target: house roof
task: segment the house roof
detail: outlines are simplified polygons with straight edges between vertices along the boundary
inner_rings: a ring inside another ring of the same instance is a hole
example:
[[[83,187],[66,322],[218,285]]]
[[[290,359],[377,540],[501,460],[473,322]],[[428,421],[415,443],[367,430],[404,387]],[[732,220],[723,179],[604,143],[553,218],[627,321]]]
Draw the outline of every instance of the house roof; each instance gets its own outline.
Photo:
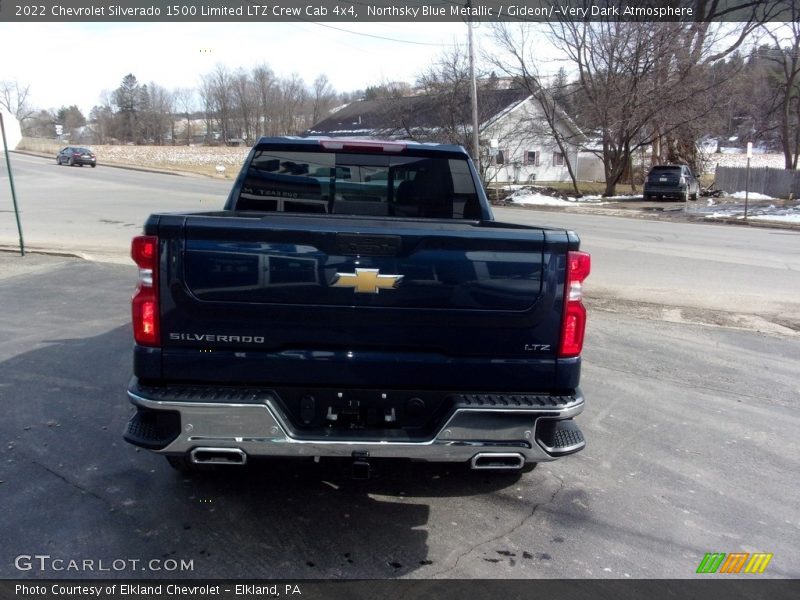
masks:
[[[373,136],[408,137],[410,132],[421,129],[432,130],[451,122],[471,123],[471,106],[469,94],[462,94],[456,103],[444,101],[441,96],[423,95],[357,101],[345,106],[327,118],[313,125],[306,133],[310,135],[329,135],[346,136],[350,135]],[[524,101],[530,96],[524,89],[483,89],[478,91],[479,122],[484,124]]]

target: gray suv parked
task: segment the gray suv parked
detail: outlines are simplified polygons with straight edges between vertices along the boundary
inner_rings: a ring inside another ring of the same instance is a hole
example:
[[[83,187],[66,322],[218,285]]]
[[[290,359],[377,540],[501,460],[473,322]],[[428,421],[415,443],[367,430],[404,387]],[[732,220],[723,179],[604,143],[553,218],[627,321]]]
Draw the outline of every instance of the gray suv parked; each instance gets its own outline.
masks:
[[[681,200],[697,200],[699,192],[699,183],[687,165],[658,165],[651,168],[645,181],[643,195],[645,201],[661,198],[675,198]]]

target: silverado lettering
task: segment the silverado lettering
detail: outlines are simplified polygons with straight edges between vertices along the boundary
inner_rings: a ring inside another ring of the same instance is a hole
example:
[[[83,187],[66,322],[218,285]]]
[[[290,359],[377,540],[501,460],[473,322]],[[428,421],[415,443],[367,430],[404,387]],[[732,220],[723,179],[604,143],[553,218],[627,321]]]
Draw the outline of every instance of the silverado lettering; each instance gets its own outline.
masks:
[[[329,138],[261,138],[251,150],[222,211],[152,214],[131,247],[140,277],[132,302],[134,373],[127,392],[136,410],[125,432],[126,441],[164,455],[174,467],[186,470],[208,465],[244,465],[250,456],[344,457],[352,461],[354,476],[367,477],[373,457],[462,462],[474,469],[521,470],[582,450],[586,442],[574,419],[585,408],[579,381],[586,312],[582,303],[582,285],[590,270],[590,256],[580,251],[579,236],[568,230],[496,222],[470,156],[459,146]]]
[[[224,342],[259,343],[265,343],[265,338],[261,336],[220,335],[210,334],[197,334],[175,333],[170,333],[169,337],[171,340],[200,341],[215,342],[213,341]]]

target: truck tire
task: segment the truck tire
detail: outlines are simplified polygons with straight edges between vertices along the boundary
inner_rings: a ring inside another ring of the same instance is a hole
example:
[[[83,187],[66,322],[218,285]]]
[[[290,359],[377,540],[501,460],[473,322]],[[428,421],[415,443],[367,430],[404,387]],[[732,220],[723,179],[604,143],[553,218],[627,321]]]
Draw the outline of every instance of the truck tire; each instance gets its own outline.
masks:
[[[165,458],[171,467],[183,473],[188,473],[193,471],[194,466],[189,460],[188,455],[166,455]]]
[[[189,475],[195,475],[208,474],[216,471],[218,466],[211,464],[198,464],[192,463],[187,452],[187,454],[181,455],[165,455],[165,458],[171,467],[182,474]]]

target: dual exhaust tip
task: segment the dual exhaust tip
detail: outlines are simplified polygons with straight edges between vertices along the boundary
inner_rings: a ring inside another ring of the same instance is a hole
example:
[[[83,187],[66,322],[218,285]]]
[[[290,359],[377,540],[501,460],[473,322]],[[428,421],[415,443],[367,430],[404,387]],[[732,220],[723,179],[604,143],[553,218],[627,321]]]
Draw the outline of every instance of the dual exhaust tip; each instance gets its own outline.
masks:
[[[200,447],[192,450],[189,455],[192,464],[230,465],[241,466],[247,464],[247,454],[239,448],[218,448]],[[525,463],[525,457],[519,453],[478,453],[470,460],[470,467],[474,470],[517,470],[522,469]],[[370,477],[370,466],[367,461],[360,457],[355,460],[353,465],[354,477],[358,479],[365,479]]]
[[[478,453],[470,460],[470,465],[473,470],[518,470],[522,469],[525,463],[525,457],[519,453]]]
[[[241,466],[246,464],[247,460],[247,454],[243,451],[237,448],[202,448],[194,448],[189,455],[192,464],[200,465],[204,464],[217,465],[232,465]]]

